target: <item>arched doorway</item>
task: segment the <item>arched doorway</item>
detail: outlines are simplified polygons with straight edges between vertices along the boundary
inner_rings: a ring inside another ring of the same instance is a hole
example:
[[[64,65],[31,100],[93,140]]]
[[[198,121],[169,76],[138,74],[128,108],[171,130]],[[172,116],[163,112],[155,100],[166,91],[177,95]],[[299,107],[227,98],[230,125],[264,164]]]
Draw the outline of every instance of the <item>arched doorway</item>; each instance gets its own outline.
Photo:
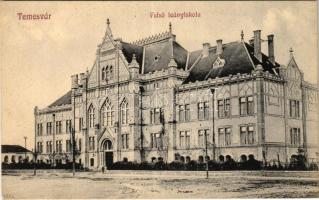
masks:
[[[113,147],[112,142],[108,139],[106,139],[102,142],[101,149],[103,157],[103,166],[107,166],[105,167],[110,168],[113,163]]]

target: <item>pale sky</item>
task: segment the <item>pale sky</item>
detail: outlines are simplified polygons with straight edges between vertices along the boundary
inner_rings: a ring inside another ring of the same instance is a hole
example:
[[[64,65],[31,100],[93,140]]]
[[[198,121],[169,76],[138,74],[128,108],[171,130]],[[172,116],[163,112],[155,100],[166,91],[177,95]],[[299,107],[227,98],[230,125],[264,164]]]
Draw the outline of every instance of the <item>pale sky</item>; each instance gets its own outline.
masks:
[[[110,18],[113,35],[129,42],[168,30],[168,23],[172,22],[173,30],[178,42],[189,51],[201,49],[203,43],[208,42],[215,45],[217,39],[223,39],[224,43],[240,40],[240,31],[244,31],[246,42],[253,36],[253,30],[262,29],[262,39],[267,39],[268,34],[275,34],[275,58],[281,64],[287,65],[289,54],[289,48],[293,47],[296,60],[300,68],[305,74],[305,79],[316,84],[317,78],[317,6],[316,1],[308,2],[291,2],[287,1],[279,2],[226,2],[94,2],[0,2],[0,31],[1,101],[1,144],[15,144],[24,145],[23,135],[28,137],[28,149],[33,149],[34,131],[34,122],[33,109],[35,105],[43,109],[70,89],[71,84],[70,75],[82,72],[92,67],[95,57],[97,46],[102,40],[106,27],[106,18]],[[199,12],[202,17],[180,19],[167,17],[154,19],[150,18],[150,12],[185,12]],[[51,14],[51,19],[42,21],[27,21],[19,20],[17,13],[29,14]],[[262,48],[263,52],[267,53],[267,45],[265,42]]]

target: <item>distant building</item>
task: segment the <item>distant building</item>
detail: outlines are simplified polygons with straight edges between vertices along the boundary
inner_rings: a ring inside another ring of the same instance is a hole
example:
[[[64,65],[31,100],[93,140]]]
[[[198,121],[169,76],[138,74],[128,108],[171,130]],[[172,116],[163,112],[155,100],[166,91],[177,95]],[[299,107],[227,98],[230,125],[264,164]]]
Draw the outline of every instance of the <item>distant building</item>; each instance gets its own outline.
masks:
[[[9,164],[12,163],[21,163],[25,161],[30,162],[33,158],[33,153],[29,150],[21,146],[17,145],[1,145],[1,152],[2,162],[5,163]]]
[[[296,154],[298,148],[304,148],[308,159],[317,159],[318,147],[318,90],[316,86],[305,81],[291,50],[288,64],[284,66],[276,62],[274,51],[274,35],[268,35],[268,56],[262,53],[261,44],[263,40],[259,30],[255,31],[252,41],[245,42],[243,32],[239,41],[223,44],[222,40],[217,40],[216,45],[212,46],[208,43],[204,43],[202,49],[195,51],[188,51],[177,42],[170,25],[169,31],[146,38],[133,43],[127,43],[114,37],[108,21],[106,32],[102,42],[98,47],[93,67],[87,72],[72,76],[72,89],[46,108],[34,110],[36,131],[36,149],[40,154],[39,159],[52,164],[68,162],[72,160],[72,128],[75,128],[75,144],[77,152],[76,161],[90,168],[100,168],[120,160],[154,162],[160,160],[170,162],[176,160],[187,162],[191,160],[205,162],[205,148],[207,140],[208,152],[207,159],[224,160],[227,154],[237,161],[247,158],[250,153],[257,159],[266,162],[277,162],[288,163],[291,155]],[[188,33],[190,38],[195,37]]]

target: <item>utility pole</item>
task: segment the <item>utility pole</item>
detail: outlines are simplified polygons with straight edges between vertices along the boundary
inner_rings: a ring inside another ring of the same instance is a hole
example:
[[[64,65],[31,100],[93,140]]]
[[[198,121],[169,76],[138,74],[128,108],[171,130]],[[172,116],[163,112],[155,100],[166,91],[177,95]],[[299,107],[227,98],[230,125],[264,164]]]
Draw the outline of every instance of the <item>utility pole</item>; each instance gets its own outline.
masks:
[[[208,159],[207,144],[207,131],[205,131],[205,151],[206,157],[205,155],[206,167],[206,179],[210,178],[209,177],[208,164]]]
[[[215,109],[215,90],[216,90],[215,88],[211,88],[212,98],[213,103],[212,108],[212,127],[213,131],[212,129],[213,136],[212,134],[213,139],[212,137],[213,141],[213,160],[215,161],[216,154],[215,149],[215,120],[214,122],[215,115],[214,117]]]
[[[27,147],[26,142],[27,138],[28,137],[24,136],[25,146],[24,144],[25,148],[26,149],[27,149]],[[25,152],[25,161],[26,159],[26,151]]]
[[[72,153],[73,159],[71,160],[73,160],[72,164],[72,168],[73,176],[75,176],[75,157],[76,149],[75,134],[75,130],[73,126],[72,131]]]

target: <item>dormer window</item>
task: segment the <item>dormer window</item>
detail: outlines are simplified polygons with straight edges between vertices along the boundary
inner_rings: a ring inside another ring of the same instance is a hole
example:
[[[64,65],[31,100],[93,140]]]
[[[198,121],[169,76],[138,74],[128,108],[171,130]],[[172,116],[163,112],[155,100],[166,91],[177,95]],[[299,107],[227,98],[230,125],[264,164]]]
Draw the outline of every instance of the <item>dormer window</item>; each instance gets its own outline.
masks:
[[[157,61],[160,57],[161,56],[157,55],[154,57],[154,61]]]
[[[214,63],[213,65],[214,69],[216,67],[223,67],[225,64],[225,60],[220,58],[219,55],[218,57]]]

